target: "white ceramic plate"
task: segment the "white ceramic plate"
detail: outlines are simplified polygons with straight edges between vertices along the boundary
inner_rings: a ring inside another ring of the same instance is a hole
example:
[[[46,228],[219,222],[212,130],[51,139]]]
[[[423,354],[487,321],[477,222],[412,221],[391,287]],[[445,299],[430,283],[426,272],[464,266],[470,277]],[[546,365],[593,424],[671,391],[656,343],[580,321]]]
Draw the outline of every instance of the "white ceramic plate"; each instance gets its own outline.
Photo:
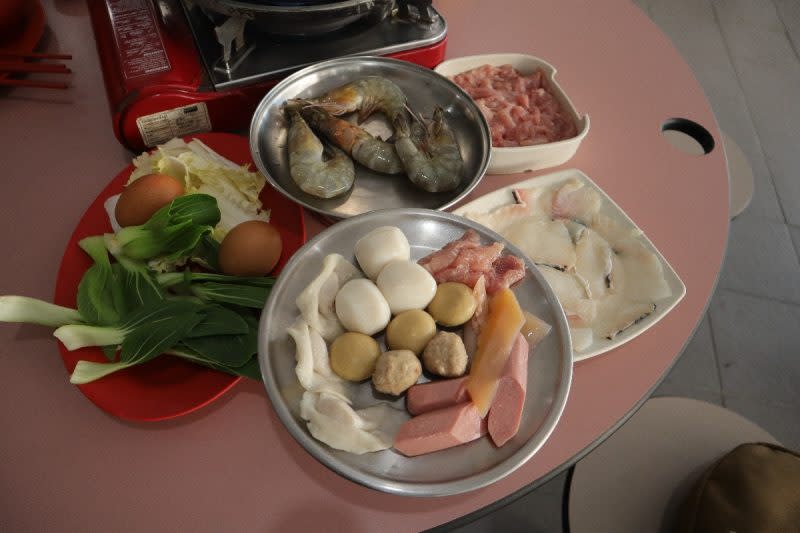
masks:
[[[656,301],[656,309],[652,314],[626,329],[611,339],[595,338],[593,343],[585,351],[573,353],[573,360],[578,361],[600,355],[629,341],[646,331],[672,310],[685,295],[686,287],[673,268],[653,244],[627,215],[603,190],[581,171],[576,169],[567,169],[516,183],[487,194],[457,209],[453,212],[463,216],[469,213],[484,213],[501,206],[516,203],[512,190],[535,186],[546,186],[558,184],[571,179],[579,179],[599,193],[603,200],[600,212],[640,232],[638,239],[657,256],[662,265],[665,278],[672,294],[667,298]]]
[[[451,78],[457,74],[485,65],[499,66],[509,64],[523,74],[529,74],[538,69],[542,70],[555,97],[572,118],[576,125],[578,133],[575,137],[555,142],[531,146],[517,147],[492,147],[487,173],[492,174],[506,174],[547,168],[563,164],[574,156],[583,138],[588,134],[590,123],[588,115],[580,115],[566,93],[555,79],[556,69],[553,65],[539,58],[530,55],[514,53],[504,53],[461,57],[444,61],[433,70],[439,74]]]

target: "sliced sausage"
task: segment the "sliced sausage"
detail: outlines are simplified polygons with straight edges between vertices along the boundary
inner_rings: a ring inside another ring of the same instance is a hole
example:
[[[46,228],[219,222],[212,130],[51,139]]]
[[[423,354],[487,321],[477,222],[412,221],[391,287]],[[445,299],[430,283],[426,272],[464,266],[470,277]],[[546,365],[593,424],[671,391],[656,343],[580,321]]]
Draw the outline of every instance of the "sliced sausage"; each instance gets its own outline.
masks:
[[[501,446],[513,437],[518,431],[524,406],[527,385],[528,353],[529,346],[523,335],[519,334],[515,341],[498,383],[497,392],[488,415],[488,433],[497,447]]]
[[[468,401],[469,397],[464,385],[467,376],[454,379],[440,380],[422,384],[417,384],[408,389],[406,399],[406,406],[408,411],[413,415],[417,415],[438,409],[452,406],[456,404]]]
[[[486,434],[487,428],[476,407],[470,401],[453,406],[436,410],[414,417],[403,424],[395,437],[394,448],[406,456],[415,456],[445,449],[466,443],[477,439]]]

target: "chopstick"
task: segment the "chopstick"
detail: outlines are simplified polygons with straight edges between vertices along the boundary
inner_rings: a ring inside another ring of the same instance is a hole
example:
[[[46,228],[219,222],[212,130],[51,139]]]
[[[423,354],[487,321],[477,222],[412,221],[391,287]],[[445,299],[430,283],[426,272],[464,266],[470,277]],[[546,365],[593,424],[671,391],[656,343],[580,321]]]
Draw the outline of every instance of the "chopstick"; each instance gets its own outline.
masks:
[[[70,86],[66,83],[58,82],[50,82],[25,79],[0,79],[0,86],[32,87],[37,88],[62,89],[66,89]]]
[[[8,51],[0,50],[0,57],[4,58],[25,59],[43,59],[66,60],[71,60],[73,55],[67,54],[34,53],[34,52],[29,53]]]
[[[22,62],[8,63],[0,61],[0,72],[35,72],[58,73],[68,73],[73,72],[64,65],[59,63],[55,64],[27,63]]]

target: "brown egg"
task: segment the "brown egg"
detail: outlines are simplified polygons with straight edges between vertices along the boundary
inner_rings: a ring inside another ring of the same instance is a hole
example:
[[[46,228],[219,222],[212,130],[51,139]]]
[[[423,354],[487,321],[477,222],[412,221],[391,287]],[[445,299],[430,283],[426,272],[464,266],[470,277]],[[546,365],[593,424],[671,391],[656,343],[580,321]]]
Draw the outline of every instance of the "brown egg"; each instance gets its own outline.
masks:
[[[230,230],[225,237],[220,245],[219,252],[219,265],[224,274],[239,276],[263,276],[272,271],[280,258],[282,247],[281,235],[275,227],[266,222],[254,220],[241,223]]]
[[[115,209],[115,215],[118,223],[124,227],[144,224],[157,211],[185,192],[183,185],[175,179],[167,175],[161,174],[151,174],[142,177],[133,182],[125,188],[119,199]]]

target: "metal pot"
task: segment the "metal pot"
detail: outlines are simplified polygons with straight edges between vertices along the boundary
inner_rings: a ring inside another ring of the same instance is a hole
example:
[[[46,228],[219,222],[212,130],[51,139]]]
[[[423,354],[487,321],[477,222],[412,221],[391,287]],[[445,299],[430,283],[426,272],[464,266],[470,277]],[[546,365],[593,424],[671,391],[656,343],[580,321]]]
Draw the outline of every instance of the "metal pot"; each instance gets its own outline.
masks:
[[[207,9],[230,16],[235,16],[251,20],[253,25],[260,31],[274,35],[297,37],[312,37],[329,33],[343,28],[359,21],[367,21],[378,22],[390,14],[394,5],[394,0],[346,0],[342,1],[316,0],[197,0],[198,4]]]

